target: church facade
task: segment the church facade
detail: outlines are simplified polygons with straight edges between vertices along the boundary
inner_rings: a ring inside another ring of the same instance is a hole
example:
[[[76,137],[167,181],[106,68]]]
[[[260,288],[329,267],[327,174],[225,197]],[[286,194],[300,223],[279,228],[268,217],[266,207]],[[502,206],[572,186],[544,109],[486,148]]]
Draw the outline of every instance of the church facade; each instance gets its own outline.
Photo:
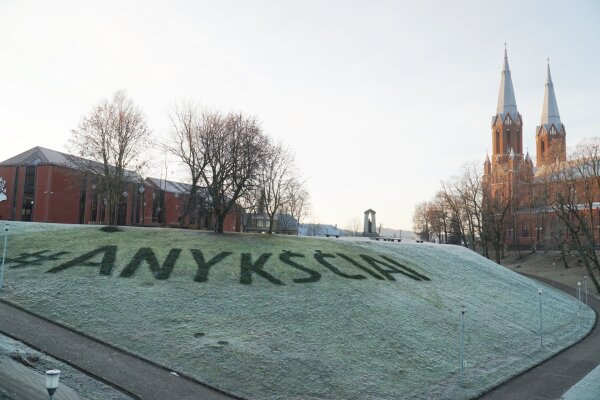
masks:
[[[496,218],[502,218],[501,226],[502,232],[497,233],[506,247],[529,247],[545,245],[551,242],[561,231],[554,228],[558,223],[556,216],[544,205],[542,175],[549,164],[566,162],[566,129],[560,117],[550,70],[548,63],[541,117],[539,125],[535,127],[536,150],[535,165],[529,152],[523,152],[523,120],[517,106],[506,49],[505,49],[500,88],[496,113],[492,116],[491,125],[492,152],[486,156],[482,182],[485,193],[497,206],[492,212]]]

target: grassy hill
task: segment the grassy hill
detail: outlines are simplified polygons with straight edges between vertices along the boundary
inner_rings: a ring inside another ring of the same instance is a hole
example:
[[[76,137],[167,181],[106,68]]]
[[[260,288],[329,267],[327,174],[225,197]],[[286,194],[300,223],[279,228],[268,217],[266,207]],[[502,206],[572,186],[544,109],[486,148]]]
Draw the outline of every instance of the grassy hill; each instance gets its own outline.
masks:
[[[565,294],[544,288],[544,348],[539,347],[538,284],[461,247],[410,243],[380,243],[375,241],[236,234],[217,235],[185,230],[125,228],[123,232],[106,233],[95,227],[71,227],[12,223],[3,298],[232,393],[252,399],[332,399],[469,398],[552,355],[587,334],[596,319],[593,311]],[[465,386],[458,387],[458,317],[461,304],[466,306]]]

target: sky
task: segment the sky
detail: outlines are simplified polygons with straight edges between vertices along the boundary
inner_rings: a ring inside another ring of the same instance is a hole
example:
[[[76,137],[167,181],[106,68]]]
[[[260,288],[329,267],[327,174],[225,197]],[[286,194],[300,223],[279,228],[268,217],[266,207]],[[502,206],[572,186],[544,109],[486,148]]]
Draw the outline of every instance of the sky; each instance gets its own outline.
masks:
[[[416,204],[430,199],[440,187],[440,182],[460,173],[462,166],[470,162],[482,163],[491,146],[491,118],[496,110],[505,42],[507,46],[518,110],[523,116],[524,145],[535,159],[535,128],[541,117],[547,57],[550,63],[561,118],[566,127],[568,147],[585,138],[600,135],[600,2],[594,1],[334,1],[94,1],[0,1],[0,161],[37,146],[66,151],[70,135],[93,106],[122,88],[143,111],[158,142],[166,141],[171,130],[169,116],[178,102],[191,100],[210,110],[237,111],[257,117],[266,133],[292,149],[311,196],[312,214],[308,220],[348,227],[362,220],[364,210],[371,208],[377,212],[377,222],[387,228],[412,229],[412,213]],[[155,164],[147,175],[160,177],[166,173],[168,179],[186,180],[185,170],[156,147]]]

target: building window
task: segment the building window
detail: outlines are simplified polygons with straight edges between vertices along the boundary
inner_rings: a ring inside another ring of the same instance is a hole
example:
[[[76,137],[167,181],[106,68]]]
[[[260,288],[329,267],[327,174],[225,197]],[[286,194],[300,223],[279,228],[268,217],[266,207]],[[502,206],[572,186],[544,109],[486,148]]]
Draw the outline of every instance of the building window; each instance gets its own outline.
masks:
[[[529,226],[528,224],[524,224],[522,228],[522,237],[528,237],[529,235]]]
[[[496,132],[495,149],[495,153],[499,153],[500,151],[500,133],[498,129]]]
[[[87,174],[83,176],[80,192],[79,213],[79,219],[78,223],[80,224],[84,224],[85,222],[85,214],[86,202],[87,186],[88,178]]]
[[[21,221],[32,221],[33,211],[35,192],[35,184],[36,166],[27,166],[26,169],[24,184],[23,200],[21,212]]]

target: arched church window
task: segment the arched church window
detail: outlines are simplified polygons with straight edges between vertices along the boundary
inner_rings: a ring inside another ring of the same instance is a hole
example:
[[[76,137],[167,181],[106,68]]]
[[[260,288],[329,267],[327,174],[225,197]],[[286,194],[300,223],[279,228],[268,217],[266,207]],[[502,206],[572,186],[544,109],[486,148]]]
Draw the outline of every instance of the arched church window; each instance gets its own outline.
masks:
[[[496,131],[495,146],[495,153],[499,153],[500,151],[500,134],[499,130]]]
[[[541,144],[541,151],[542,155],[544,154],[545,150],[545,143],[542,139]]]

